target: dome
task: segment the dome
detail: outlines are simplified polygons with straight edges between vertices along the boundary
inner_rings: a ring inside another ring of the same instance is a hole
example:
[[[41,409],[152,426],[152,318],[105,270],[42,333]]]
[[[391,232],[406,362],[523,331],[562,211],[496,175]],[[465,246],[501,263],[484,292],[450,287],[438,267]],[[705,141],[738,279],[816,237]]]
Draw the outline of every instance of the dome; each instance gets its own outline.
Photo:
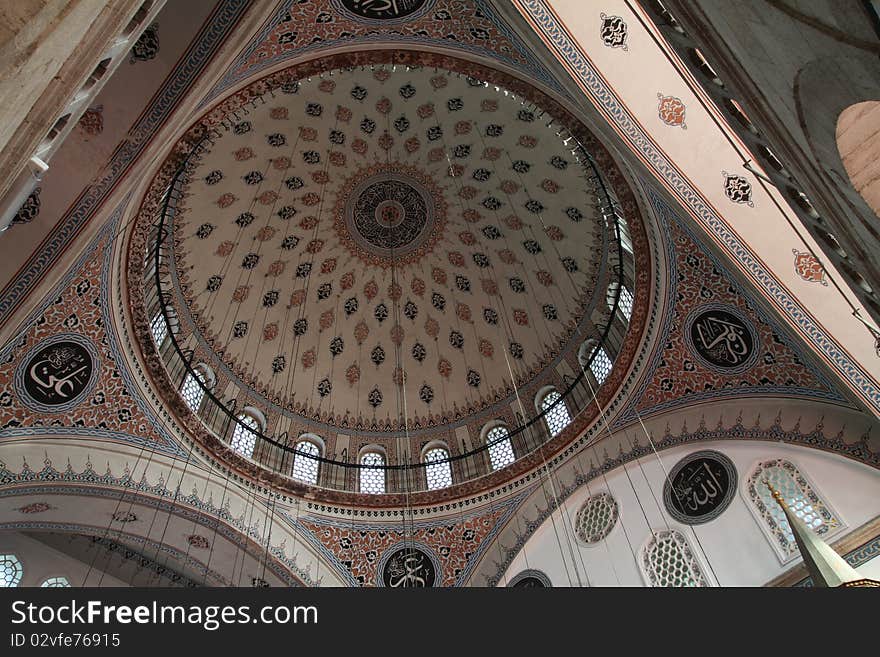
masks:
[[[170,239],[160,253],[159,293],[171,312],[176,348],[220,383],[211,386],[227,409],[260,408],[260,426],[285,444],[306,432],[317,435],[335,457],[353,460],[358,450],[351,437],[410,456],[434,438],[449,446],[458,427],[467,429],[470,440],[453,446],[453,454],[480,442],[480,427],[493,418],[514,425],[543,412],[532,400],[536,388],[565,388],[564,380],[578,377],[584,344],[598,345],[608,332],[621,290],[621,236],[613,201],[592,159],[576,136],[588,133],[551,99],[529,85],[493,70],[446,57],[428,63],[386,53],[356,54],[353,60],[327,59],[303,69],[288,69],[250,85],[216,107],[181,141],[163,226]]]

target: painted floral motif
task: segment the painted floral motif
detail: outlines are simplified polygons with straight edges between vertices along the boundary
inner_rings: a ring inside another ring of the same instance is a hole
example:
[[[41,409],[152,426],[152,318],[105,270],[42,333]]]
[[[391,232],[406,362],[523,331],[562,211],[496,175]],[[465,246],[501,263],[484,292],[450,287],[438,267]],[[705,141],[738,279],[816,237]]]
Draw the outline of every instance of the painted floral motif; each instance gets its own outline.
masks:
[[[103,132],[103,105],[97,105],[86,110],[81,117],[79,121],[79,126],[87,135],[96,136]]]
[[[194,548],[199,549],[207,549],[210,547],[210,543],[207,538],[201,535],[195,534],[187,536],[187,540],[188,544]]]
[[[306,290],[300,289],[295,291],[291,294],[290,301],[290,307],[298,307],[305,301],[306,297]]]
[[[368,326],[365,321],[361,320],[355,327],[354,331],[354,335],[356,340],[359,345],[363,343],[369,335],[370,331]]]
[[[752,198],[752,187],[750,182],[745,177],[733,174],[730,174],[726,172],[722,172],[725,179],[724,182],[724,191],[727,197],[732,201],[739,204],[745,204],[751,207],[754,205]]]
[[[248,298],[251,287],[250,285],[241,285],[237,286],[233,293],[232,298],[234,302],[238,303],[242,303]]]
[[[626,42],[628,34],[628,27],[621,17],[617,16],[609,16],[600,12],[600,18],[602,22],[600,30],[600,36],[604,44],[608,47],[615,48],[619,48],[625,51],[628,49]]]
[[[217,199],[216,203],[221,209],[228,207],[234,203],[237,199],[237,197],[230,193],[224,193]]]
[[[356,364],[351,364],[346,370],[345,376],[350,386],[354,386],[360,379],[361,374],[359,366]]]
[[[51,510],[56,510],[58,508],[44,502],[35,502],[14,509],[20,513],[28,515],[42,513]]]
[[[660,119],[666,124],[675,127],[680,127],[686,130],[685,117],[685,105],[679,98],[672,96],[665,96],[658,93],[657,95],[659,103],[658,108],[658,114]]]
[[[265,326],[263,330],[263,340],[267,342],[274,340],[278,335],[279,331],[277,323],[270,323]]]
[[[803,252],[793,249],[795,272],[804,280],[810,282],[817,282],[825,286],[829,285],[825,279],[825,271],[818,259],[808,252]]]
[[[269,205],[277,201],[279,197],[278,193],[273,190],[269,190],[260,194],[256,199],[263,205]]]
[[[308,369],[315,365],[316,358],[316,354],[314,349],[309,349],[303,353],[301,357],[301,361],[303,369]]]
[[[158,23],[153,23],[144,30],[132,48],[131,53],[131,63],[138,61],[147,61],[155,58],[159,52],[160,46],[158,32]]]

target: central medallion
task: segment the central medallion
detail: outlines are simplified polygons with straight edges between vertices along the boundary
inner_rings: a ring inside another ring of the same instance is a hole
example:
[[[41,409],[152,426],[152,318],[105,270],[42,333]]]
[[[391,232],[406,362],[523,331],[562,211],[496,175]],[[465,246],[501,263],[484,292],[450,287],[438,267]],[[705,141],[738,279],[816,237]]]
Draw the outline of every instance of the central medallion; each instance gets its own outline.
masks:
[[[335,229],[341,240],[353,254],[368,263],[386,268],[392,264],[409,263],[428,253],[439,238],[445,223],[445,204],[440,191],[428,176],[414,168],[396,164],[363,169],[344,185],[337,200]]]

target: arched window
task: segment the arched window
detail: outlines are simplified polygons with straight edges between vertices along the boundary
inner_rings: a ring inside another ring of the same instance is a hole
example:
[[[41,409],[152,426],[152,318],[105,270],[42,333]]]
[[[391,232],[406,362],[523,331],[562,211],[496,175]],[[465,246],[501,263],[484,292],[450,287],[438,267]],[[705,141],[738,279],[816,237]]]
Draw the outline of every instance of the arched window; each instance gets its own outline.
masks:
[[[657,531],[642,550],[640,557],[641,567],[651,587],[705,587],[709,585],[702,572],[697,560],[684,536],[676,530]]]
[[[321,448],[313,440],[306,438],[298,441],[295,446],[296,454],[294,454],[292,474],[292,478],[311,484],[317,484],[320,464],[319,460],[311,457],[320,457],[321,453]]]
[[[599,347],[593,359],[590,364],[590,369],[598,383],[602,384],[607,377],[613,367],[613,363],[603,346]]]
[[[632,294],[626,286],[623,286],[621,290],[618,306],[619,309],[628,322],[631,318],[634,298]]]
[[[424,456],[426,479],[428,490],[435,490],[451,486],[453,482],[452,477],[451,464],[449,460],[449,451],[442,447],[432,447],[425,452]]]
[[[385,458],[383,454],[375,451],[368,451],[361,454],[360,465],[369,467],[360,467],[360,492],[372,494],[382,494],[386,492],[385,469]]]
[[[168,326],[162,313],[159,309],[152,319],[150,323],[151,334],[157,347],[161,347],[168,334]]]
[[[189,408],[194,412],[198,412],[205,393],[203,385],[207,385],[207,380],[204,369],[198,365],[192,372],[187,374],[181,387],[181,395]]]
[[[243,413],[238,416],[239,421],[235,424],[230,445],[234,451],[243,456],[252,457],[255,448],[257,433],[260,429],[260,423],[254,416],[248,413]]]
[[[627,322],[631,319],[631,315],[633,306],[633,296],[626,286],[621,287],[617,281],[613,281],[609,286],[606,298],[606,302],[610,311],[614,309],[615,298],[619,288],[620,290],[618,305],[618,309]]]
[[[507,466],[515,461],[515,456],[507,427],[503,425],[496,425],[486,433],[485,438],[488,448],[492,470],[498,470]]]
[[[633,247],[628,225],[623,217],[616,213],[617,215],[618,224],[620,231],[620,240],[623,250],[629,254],[633,254]]]
[[[71,587],[70,583],[66,577],[61,576],[57,577],[52,577],[48,578],[41,583],[41,587],[47,588],[64,587]]]
[[[829,508],[798,469],[789,461],[782,459],[775,459],[757,464],[746,481],[746,488],[753,510],[760,519],[761,523],[783,560],[796,556],[799,552],[795,539],[790,526],[781,508],[775,500],[764,482],[768,481],[773,488],[779,492],[791,510],[809,527],[819,535],[826,536],[843,527],[841,521]]]
[[[0,554],[0,587],[17,587],[21,580],[23,574],[23,570],[21,562],[15,555],[9,554]]]
[[[570,422],[571,420],[567,407],[559,392],[555,390],[551,390],[545,394],[541,400],[541,411],[545,413],[544,417],[548,428],[552,436],[556,436],[560,434]]]

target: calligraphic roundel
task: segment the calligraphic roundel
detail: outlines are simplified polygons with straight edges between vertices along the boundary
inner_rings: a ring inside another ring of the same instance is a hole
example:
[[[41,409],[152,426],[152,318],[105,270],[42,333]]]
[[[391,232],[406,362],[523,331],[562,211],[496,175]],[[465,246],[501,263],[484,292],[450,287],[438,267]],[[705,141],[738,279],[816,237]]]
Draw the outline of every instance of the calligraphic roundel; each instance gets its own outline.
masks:
[[[737,475],[735,467],[731,460],[720,452],[705,450],[690,454],[677,463],[671,471],[664,486],[664,503],[667,511],[675,520],[690,525],[702,524],[718,517],[730,505],[737,485]]]
[[[433,587],[439,583],[438,573],[433,561],[425,552],[418,548],[410,545],[405,545],[392,550],[389,556],[385,559],[380,571],[381,585],[394,588],[415,587]]]
[[[69,334],[56,336],[32,349],[21,362],[15,376],[17,391],[26,404],[36,410],[47,412],[59,412],[67,410],[75,406],[80,398],[95,385],[98,360],[96,350],[88,341],[80,336]]]
[[[703,362],[713,368],[717,368],[730,373],[743,372],[754,363],[757,356],[758,348],[756,332],[747,319],[732,307],[715,304],[708,304],[699,308],[691,314],[685,325],[685,336],[695,352]]]
[[[341,0],[341,6],[359,18],[383,21],[394,21],[408,17],[418,11],[426,4],[426,0]]]

